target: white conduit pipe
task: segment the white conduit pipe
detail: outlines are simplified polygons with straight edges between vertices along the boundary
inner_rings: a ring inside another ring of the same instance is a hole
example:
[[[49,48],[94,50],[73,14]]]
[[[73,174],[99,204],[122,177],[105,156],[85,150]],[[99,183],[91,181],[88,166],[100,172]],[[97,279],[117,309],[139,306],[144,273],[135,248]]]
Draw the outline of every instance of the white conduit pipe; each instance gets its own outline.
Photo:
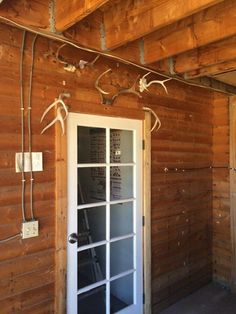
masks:
[[[36,40],[38,35],[36,34],[32,42],[32,46],[31,63],[30,77],[29,88],[28,108],[28,139],[29,145],[28,143],[29,148],[30,162],[30,205],[31,219],[34,220],[35,220],[34,214],[33,201],[33,192],[34,180],[33,171],[32,152],[32,140],[31,121],[32,99],[32,85],[34,66],[35,50],[35,46]]]
[[[20,100],[21,120],[21,156],[22,160],[21,165],[22,188],[21,196],[22,218],[23,222],[27,221],[26,220],[25,215],[25,175],[24,171],[25,165],[24,146],[25,144],[24,137],[25,139],[24,126],[24,113],[25,109],[24,102],[23,81],[23,67],[24,51],[26,35],[26,31],[23,32],[23,33],[21,49],[20,66]]]

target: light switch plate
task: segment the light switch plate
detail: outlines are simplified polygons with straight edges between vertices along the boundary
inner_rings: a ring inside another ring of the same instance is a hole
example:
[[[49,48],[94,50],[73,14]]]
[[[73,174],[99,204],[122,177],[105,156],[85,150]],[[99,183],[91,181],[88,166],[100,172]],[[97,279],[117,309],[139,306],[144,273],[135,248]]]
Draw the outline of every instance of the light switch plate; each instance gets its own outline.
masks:
[[[37,220],[33,220],[35,221],[31,221],[23,222],[22,225],[22,239],[32,238],[33,237],[37,237],[39,234],[39,224]]]
[[[42,152],[32,152],[32,171],[43,171],[43,156]],[[21,172],[22,170],[22,153],[16,153],[15,158],[15,162],[16,172]],[[30,172],[30,154],[29,152],[25,152],[24,155],[24,172]]]

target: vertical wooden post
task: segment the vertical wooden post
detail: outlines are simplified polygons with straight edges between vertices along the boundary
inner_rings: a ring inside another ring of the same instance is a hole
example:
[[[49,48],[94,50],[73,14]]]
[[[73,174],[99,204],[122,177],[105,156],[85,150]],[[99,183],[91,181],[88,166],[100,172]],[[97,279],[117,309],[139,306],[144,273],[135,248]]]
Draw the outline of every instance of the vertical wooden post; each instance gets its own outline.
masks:
[[[144,259],[143,257],[144,267],[144,293],[145,297],[144,312],[146,314],[151,314],[151,131],[150,133],[151,127],[151,114],[148,112],[145,113],[144,129],[143,133],[144,135],[145,147],[143,156],[144,168],[144,201],[143,212],[145,223],[143,230],[144,243],[143,247]]]
[[[56,198],[55,207],[55,251],[55,313],[60,314],[66,313],[66,277],[67,255],[67,189],[67,140],[66,135],[62,135],[60,126],[56,124],[55,143],[55,158],[56,170],[55,177],[56,183],[55,200]]]
[[[230,169],[231,167],[230,174],[230,207],[231,227],[231,231],[232,253],[232,258],[231,279],[231,288],[232,292],[236,293],[236,170],[235,172],[236,166],[236,98],[235,96],[230,98]]]

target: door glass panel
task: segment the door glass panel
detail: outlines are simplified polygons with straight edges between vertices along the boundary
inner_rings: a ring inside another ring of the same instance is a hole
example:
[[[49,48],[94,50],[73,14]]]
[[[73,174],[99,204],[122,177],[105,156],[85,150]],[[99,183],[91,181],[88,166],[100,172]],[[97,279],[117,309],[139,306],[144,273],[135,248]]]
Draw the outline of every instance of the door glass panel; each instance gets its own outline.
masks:
[[[78,168],[78,205],[80,205],[88,203],[93,203],[106,200],[106,171],[105,167],[89,167],[87,168]]]
[[[111,200],[115,200],[131,198],[133,197],[133,166],[115,166],[110,168],[110,196]]]
[[[106,287],[107,286],[103,285],[99,287],[98,287],[86,292],[79,295],[78,296],[78,314],[105,314],[106,312]]]
[[[110,226],[111,238],[122,236],[128,234],[133,233],[133,202],[127,202],[129,203],[124,203],[114,204],[110,206],[111,210],[110,211]]]
[[[110,313],[115,313],[123,309],[128,306],[132,305],[133,303],[133,274],[126,276],[118,279],[111,282],[110,287]]]
[[[104,206],[98,206],[100,207],[96,207],[81,209],[78,212],[78,246],[81,246],[97,242],[102,241],[106,239],[106,207]]]
[[[115,129],[111,129],[110,132],[110,162],[113,163],[129,163],[133,162],[133,131]]]
[[[77,152],[78,158],[78,163],[105,163],[106,161],[106,132],[104,128],[99,128],[87,127],[79,126],[78,129],[78,154]]]
[[[107,246],[104,245],[85,250],[78,253],[78,288],[80,289],[84,287],[100,281],[104,279],[105,279],[106,273],[106,247]]]
[[[110,245],[110,276],[112,277],[126,271],[133,269],[133,238],[134,237],[130,238],[113,242]]]

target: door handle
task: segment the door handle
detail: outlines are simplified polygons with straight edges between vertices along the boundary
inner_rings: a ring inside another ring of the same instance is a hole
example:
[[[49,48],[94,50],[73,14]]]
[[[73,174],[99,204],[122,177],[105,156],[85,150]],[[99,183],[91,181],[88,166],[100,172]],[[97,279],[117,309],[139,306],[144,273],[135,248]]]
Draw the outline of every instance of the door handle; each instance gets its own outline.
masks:
[[[73,233],[69,235],[68,239],[69,243],[73,244],[77,242],[78,242],[78,237],[76,233]]]

